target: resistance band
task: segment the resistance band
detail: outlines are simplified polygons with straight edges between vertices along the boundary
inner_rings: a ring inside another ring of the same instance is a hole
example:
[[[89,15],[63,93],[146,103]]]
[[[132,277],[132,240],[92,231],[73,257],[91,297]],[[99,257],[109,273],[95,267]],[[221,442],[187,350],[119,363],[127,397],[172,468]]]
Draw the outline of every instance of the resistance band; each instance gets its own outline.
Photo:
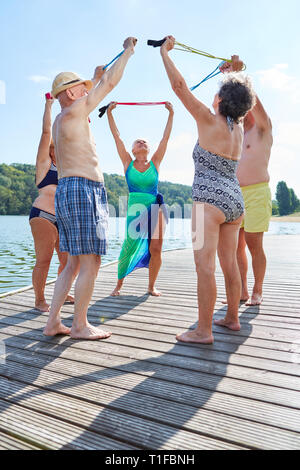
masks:
[[[185,45],[176,41],[175,40],[175,45],[181,46],[178,48],[174,48],[174,49],[183,51],[188,52],[194,53],[205,56],[210,58],[217,59],[227,62],[233,62],[231,61],[233,60],[215,56],[209,53],[202,51],[196,49]],[[156,47],[160,47],[166,40],[166,38],[163,39],[158,41],[154,40],[148,40],[147,43],[150,46]]]
[[[126,51],[124,50],[120,53],[106,65],[103,68],[103,70],[105,70],[114,62]]]
[[[115,104],[122,105],[133,105],[144,106],[161,105],[168,103],[166,102],[118,102]],[[103,114],[104,115],[110,104],[105,106],[104,106],[99,109],[99,118],[102,118]]]
[[[178,42],[175,42],[175,46],[176,45],[181,47],[176,48],[176,47],[173,49],[182,51],[187,52],[195,53],[209,58],[218,59],[222,61],[215,70],[208,75],[200,82],[196,85],[190,88],[191,91],[195,90],[199,85],[221,73],[220,68],[226,62],[232,63],[232,59],[227,59],[220,57],[215,56],[209,53],[202,51],[196,49]],[[148,46],[159,47],[165,42],[166,38],[163,39],[158,41],[154,40],[148,40],[147,42]],[[245,64],[243,69],[245,71],[246,67]]]

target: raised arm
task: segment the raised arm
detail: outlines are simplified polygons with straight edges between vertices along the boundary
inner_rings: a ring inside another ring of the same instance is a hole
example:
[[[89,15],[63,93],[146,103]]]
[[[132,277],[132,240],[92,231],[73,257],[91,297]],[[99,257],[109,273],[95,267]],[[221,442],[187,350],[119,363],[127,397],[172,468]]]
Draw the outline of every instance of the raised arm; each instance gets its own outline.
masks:
[[[255,120],[255,122],[257,126],[260,130],[264,132],[272,129],[272,125],[271,120],[268,115],[263,106],[257,95],[256,96],[256,103],[251,112]]]
[[[173,124],[173,118],[174,114],[173,107],[171,103],[167,102],[165,106],[169,113],[168,119],[163,136],[163,137],[157,149],[152,158],[152,161],[158,170],[165,153],[166,153],[168,141],[170,136]]]
[[[119,132],[112,114],[112,110],[116,108],[117,104],[118,103],[112,102],[109,106],[107,110],[107,115],[110,128],[112,134],[114,138],[116,144],[117,150],[124,167],[124,172],[126,173],[128,167],[132,160],[131,156],[130,155],[127,151],[123,142],[120,137],[120,133]]]
[[[92,79],[93,85],[95,87],[97,86],[103,76],[105,72],[105,70],[103,70],[104,65],[100,65],[95,68],[94,75]]]
[[[85,106],[85,113],[88,115],[94,110],[110,91],[118,84],[121,79],[123,75],[124,70],[130,57],[134,54],[134,48],[137,41],[135,38],[130,37],[125,40],[124,45],[125,51],[110,69],[104,73],[98,85],[93,88],[83,102],[82,102]]]
[[[214,118],[208,107],[205,106],[202,102],[197,99],[189,89],[183,77],[178,70],[173,62],[169,57],[168,52],[174,48],[175,40],[174,36],[167,36],[166,40],[161,47],[161,54],[164,65],[173,90],[178,97],[186,108],[192,115],[197,121],[202,120],[208,122]]]
[[[54,100],[53,98],[49,99],[46,99],[45,108],[43,118],[42,133],[38,149],[36,164],[39,165],[48,165],[51,159],[49,155],[49,148],[51,141],[51,111]]]

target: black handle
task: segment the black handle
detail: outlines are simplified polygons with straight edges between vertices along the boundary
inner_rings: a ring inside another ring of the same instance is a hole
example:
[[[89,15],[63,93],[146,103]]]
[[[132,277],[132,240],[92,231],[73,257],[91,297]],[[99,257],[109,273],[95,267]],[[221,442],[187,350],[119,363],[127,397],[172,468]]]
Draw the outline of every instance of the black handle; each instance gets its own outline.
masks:
[[[99,110],[99,118],[102,118],[105,113],[107,110],[109,106],[110,105],[108,105],[101,107]]]
[[[149,40],[147,41],[147,45],[155,47],[160,47],[165,42],[166,38],[165,38],[161,40]]]

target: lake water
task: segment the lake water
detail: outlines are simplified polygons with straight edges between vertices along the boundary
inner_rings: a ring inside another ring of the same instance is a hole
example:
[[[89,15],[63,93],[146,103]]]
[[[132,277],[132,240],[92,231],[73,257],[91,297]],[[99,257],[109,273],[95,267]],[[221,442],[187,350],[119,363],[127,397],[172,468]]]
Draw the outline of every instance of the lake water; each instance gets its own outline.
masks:
[[[31,284],[31,275],[35,262],[34,244],[27,216],[0,216],[0,232],[1,236],[0,251],[0,294],[6,292],[21,288]],[[186,248],[191,246],[191,225],[189,219],[171,219],[166,231],[163,249]],[[102,257],[102,264],[118,259],[124,237],[125,218],[110,218],[109,223],[109,231],[110,235],[108,253],[107,255]],[[300,235],[300,223],[270,222],[270,231],[265,235],[280,235],[284,234],[293,235]],[[48,280],[56,278],[57,274],[58,264],[56,253],[53,257],[49,271]]]

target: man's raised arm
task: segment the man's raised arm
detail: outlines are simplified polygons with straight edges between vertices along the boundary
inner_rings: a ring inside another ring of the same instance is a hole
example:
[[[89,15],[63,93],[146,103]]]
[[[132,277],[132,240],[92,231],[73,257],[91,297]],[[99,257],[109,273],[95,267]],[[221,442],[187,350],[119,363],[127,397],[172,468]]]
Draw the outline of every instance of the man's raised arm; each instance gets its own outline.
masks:
[[[125,50],[124,52],[111,68],[106,72],[103,75],[98,85],[92,89],[87,97],[85,102],[87,115],[91,113],[99,104],[112,89],[118,84],[121,79],[123,75],[124,70],[130,57],[134,54],[134,48],[137,41],[134,37],[128,37],[124,42],[123,46]]]
[[[272,128],[272,124],[270,119],[262,104],[257,95],[256,96],[256,103],[254,107],[251,111],[252,114],[255,120],[257,127],[263,131],[265,131]]]

